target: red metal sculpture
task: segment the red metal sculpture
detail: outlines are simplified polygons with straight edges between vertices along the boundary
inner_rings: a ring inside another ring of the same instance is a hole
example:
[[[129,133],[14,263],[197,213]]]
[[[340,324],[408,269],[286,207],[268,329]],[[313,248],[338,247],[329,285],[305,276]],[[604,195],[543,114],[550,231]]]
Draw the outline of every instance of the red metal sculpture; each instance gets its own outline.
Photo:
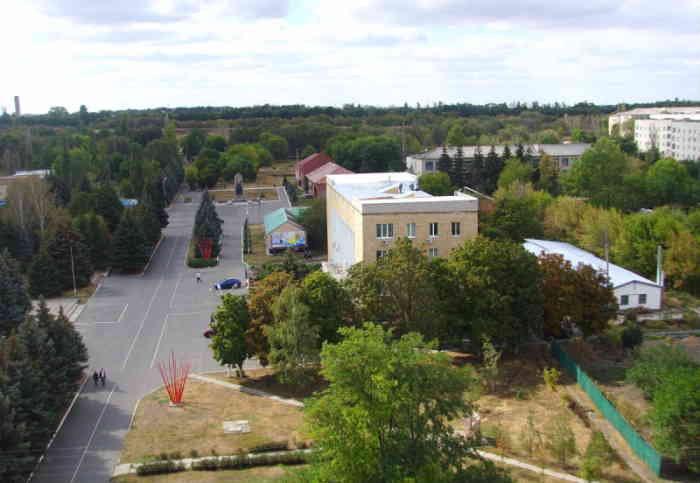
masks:
[[[175,358],[174,352],[171,351],[170,359],[167,365],[159,361],[159,371],[170,400],[171,404],[176,405],[181,405],[184,391],[191,367],[191,362],[181,362],[179,366]]]

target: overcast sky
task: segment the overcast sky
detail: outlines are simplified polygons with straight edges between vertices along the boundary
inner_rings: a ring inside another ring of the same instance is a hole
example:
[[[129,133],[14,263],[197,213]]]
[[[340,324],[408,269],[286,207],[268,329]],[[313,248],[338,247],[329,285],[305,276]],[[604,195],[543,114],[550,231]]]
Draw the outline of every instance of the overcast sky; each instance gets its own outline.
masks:
[[[315,1],[311,0],[3,0],[0,21],[0,105],[12,110],[12,97],[20,94],[23,112],[41,113],[58,104],[73,112],[83,103],[90,110],[170,106],[282,104],[339,105],[347,103],[386,105],[444,102],[558,101],[612,103],[681,98],[700,99],[700,0],[360,0]]]

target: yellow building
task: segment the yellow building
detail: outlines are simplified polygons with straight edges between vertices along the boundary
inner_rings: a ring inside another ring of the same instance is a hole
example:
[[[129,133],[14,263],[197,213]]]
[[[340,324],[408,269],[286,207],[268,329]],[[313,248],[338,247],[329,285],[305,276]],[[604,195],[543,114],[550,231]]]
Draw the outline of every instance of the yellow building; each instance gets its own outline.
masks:
[[[419,190],[418,179],[414,174],[393,172],[389,173],[376,173],[328,175],[326,188],[328,257],[327,271],[342,277],[349,267],[361,261],[373,261],[385,254],[395,239],[402,237],[408,237],[429,256],[447,256],[453,248],[476,236],[478,232],[478,198],[457,192],[452,196],[434,196]]]

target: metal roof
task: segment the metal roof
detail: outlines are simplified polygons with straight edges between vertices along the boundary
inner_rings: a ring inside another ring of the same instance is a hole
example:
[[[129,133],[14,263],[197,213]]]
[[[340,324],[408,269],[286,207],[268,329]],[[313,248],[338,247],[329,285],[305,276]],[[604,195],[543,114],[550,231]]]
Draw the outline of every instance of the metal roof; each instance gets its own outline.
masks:
[[[596,271],[606,273],[607,268],[609,280],[615,289],[631,282],[637,282],[657,286],[656,283],[620,266],[609,263],[591,253],[565,242],[531,239],[526,239],[522,246],[529,252],[537,256],[543,253],[548,254],[556,254],[561,256],[575,267],[581,264],[592,266]]]
[[[329,162],[311,172],[307,176],[309,181],[315,184],[325,181],[326,176],[332,174],[353,174],[353,172],[333,162]]]
[[[265,233],[269,234],[277,228],[287,222],[298,224],[298,220],[303,212],[307,210],[307,207],[294,207],[290,208],[280,208],[264,216]]]

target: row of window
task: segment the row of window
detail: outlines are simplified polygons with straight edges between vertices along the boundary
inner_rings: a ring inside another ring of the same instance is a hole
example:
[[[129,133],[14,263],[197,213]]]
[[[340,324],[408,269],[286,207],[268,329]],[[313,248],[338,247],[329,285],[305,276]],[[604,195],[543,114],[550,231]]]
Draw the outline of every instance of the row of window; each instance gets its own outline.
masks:
[[[625,306],[630,305],[630,296],[628,295],[621,295],[620,300],[620,306]],[[645,294],[639,294],[638,297],[638,303],[639,305],[646,304],[647,302],[647,295]]]
[[[376,224],[376,235],[377,239],[389,239],[394,237],[394,225],[391,223],[385,223],[381,224]],[[416,238],[416,223],[408,223],[406,226],[406,236],[410,238]],[[429,237],[439,237],[439,223],[434,222],[429,224]],[[461,226],[460,222],[451,222],[451,232],[452,236],[461,236]]]
[[[428,248],[427,253],[429,257],[437,257],[438,255],[438,249],[435,247],[430,247],[432,248]],[[387,255],[387,250],[377,250],[376,253],[376,259],[378,260],[383,257]]]

